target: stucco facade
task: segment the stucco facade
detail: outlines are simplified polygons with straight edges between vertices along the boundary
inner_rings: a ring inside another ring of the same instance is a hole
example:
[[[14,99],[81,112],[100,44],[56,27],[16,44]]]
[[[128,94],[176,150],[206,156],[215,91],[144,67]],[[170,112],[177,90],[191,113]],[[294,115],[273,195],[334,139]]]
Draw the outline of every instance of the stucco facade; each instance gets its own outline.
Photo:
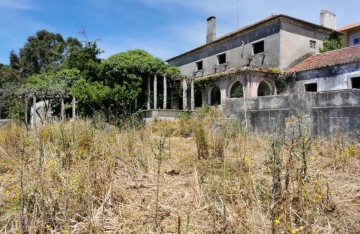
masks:
[[[339,28],[338,31],[339,31],[345,34],[344,35],[342,38],[342,43],[343,47],[347,47],[356,45],[360,45],[360,22],[358,23],[357,23]]]
[[[264,68],[280,72],[297,63],[301,60],[319,51],[323,41],[334,30],[284,15],[275,15],[251,25],[243,28],[214,40],[211,40],[206,44],[168,60],[169,65],[179,67],[183,76],[189,80],[194,80],[205,79],[221,75],[221,79],[209,83],[207,87],[203,87],[201,97],[203,105],[223,104],[225,99],[231,96],[231,88],[235,80],[239,82],[243,88],[243,95],[249,97],[253,97],[276,94],[276,90],[274,78],[275,74],[264,72],[258,73],[256,69],[252,72],[246,72],[246,74],[237,71],[242,68],[251,67],[260,69]],[[208,18],[208,34],[213,35],[217,34],[209,29],[216,28],[214,25],[214,17]],[[211,101],[213,95],[219,95],[220,103]],[[212,37],[208,35],[207,38]]]

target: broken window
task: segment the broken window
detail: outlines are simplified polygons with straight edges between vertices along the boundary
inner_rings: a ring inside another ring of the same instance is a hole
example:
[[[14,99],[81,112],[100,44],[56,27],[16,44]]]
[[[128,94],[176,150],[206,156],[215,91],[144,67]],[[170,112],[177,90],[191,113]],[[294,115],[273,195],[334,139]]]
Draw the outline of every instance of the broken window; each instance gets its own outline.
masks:
[[[197,63],[196,61],[196,65],[197,71],[204,69],[203,68],[203,61],[198,61]]]
[[[308,83],[310,84],[305,84],[305,91],[308,92],[317,92],[317,83]]]
[[[356,45],[360,44],[360,37],[356,38],[354,38],[353,41],[353,45]]]
[[[243,85],[238,81],[234,83],[231,88],[230,93],[230,98],[239,98],[243,97]]]
[[[253,46],[253,54],[257,54],[265,52],[264,51],[264,41],[260,41],[252,44]]]
[[[310,40],[310,48],[315,49],[316,47],[316,41],[312,40]]]
[[[226,53],[222,53],[224,54],[220,54],[216,57],[218,58],[218,63],[219,65],[222,64],[226,63]]]
[[[354,89],[360,89],[360,77],[353,77],[355,78],[351,78],[351,87]]]
[[[271,95],[271,91],[270,87],[268,83],[264,81],[261,81],[258,88],[258,96],[266,96]]]

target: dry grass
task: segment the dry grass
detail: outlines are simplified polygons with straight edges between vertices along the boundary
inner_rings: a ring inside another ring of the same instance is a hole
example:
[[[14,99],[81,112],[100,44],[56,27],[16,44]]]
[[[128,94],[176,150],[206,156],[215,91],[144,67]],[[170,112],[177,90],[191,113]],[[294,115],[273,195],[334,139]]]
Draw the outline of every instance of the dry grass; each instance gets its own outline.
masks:
[[[272,138],[249,133],[235,123],[225,123],[214,132],[212,119],[201,114],[198,118],[183,119],[176,122],[158,121],[143,127],[128,127],[121,130],[107,126],[97,127],[90,121],[80,121],[73,123],[47,125],[28,132],[22,127],[15,125],[0,130],[0,233],[222,233],[270,233],[273,227],[279,233],[360,233],[360,147],[358,143],[346,140],[340,135],[331,140],[312,139],[308,151],[302,147],[308,136],[294,136],[275,145]],[[203,129],[204,138],[207,142],[208,158],[199,158],[195,134],[200,125]],[[279,199],[274,199],[274,172],[272,152],[277,152],[280,184]],[[159,158],[156,154],[160,138],[165,142],[158,176]],[[304,176],[304,159],[306,163],[306,172]],[[158,198],[158,215],[155,217]],[[157,188],[160,194],[156,198]]]

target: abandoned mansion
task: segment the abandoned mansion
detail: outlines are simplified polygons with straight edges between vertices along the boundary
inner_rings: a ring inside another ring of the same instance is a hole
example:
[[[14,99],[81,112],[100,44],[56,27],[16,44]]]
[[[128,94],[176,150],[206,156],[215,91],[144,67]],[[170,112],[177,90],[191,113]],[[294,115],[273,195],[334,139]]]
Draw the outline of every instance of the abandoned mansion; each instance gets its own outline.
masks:
[[[203,45],[167,60],[169,65],[179,67],[182,74],[181,81],[183,94],[181,98],[174,98],[171,90],[167,90],[166,77],[158,83],[157,77],[148,79],[148,93],[153,93],[153,102],[148,101],[145,118],[167,118],[176,116],[178,110],[184,109],[194,110],[194,108],[206,105],[219,107],[225,116],[242,120],[246,117],[252,130],[273,131],[285,125],[287,119],[296,116],[305,116],[313,125],[313,131],[318,134],[325,134],[342,130],[353,133],[360,128],[360,60],[360,23],[336,29],[336,14],[322,10],[320,16],[320,24],[312,23],[285,15],[274,15],[220,37],[216,37],[216,17],[207,18],[207,28],[206,43]],[[327,52],[319,53],[325,39],[333,35],[341,36],[344,40],[342,49]],[[158,90],[162,95],[163,108],[158,108],[157,104],[159,100]]]

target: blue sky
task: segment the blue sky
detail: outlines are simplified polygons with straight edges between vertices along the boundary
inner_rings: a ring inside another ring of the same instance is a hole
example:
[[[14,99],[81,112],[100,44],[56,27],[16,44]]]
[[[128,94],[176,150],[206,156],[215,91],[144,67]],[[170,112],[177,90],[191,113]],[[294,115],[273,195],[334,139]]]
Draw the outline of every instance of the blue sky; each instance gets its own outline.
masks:
[[[98,40],[98,45],[104,52],[100,57],[105,58],[116,53],[133,49],[144,49],[156,56],[165,60],[198,46],[204,44],[206,35],[206,18],[213,15],[217,17],[217,35],[219,36],[237,29],[237,12],[239,12],[239,27],[253,23],[273,14],[285,14],[318,24],[320,11],[324,8],[337,14],[337,23],[339,27],[360,21],[360,16],[357,12],[360,8],[360,1],[354,0],[240,0],[237,8],[237,0],[62,0],[58,1],[44,0],[0,0],[0,63],[8,64],[10,51],[18,52],[25,42],[28,36],[33,35],[39,30],[44,29],[53,32],[62,34],[64,38],[70,36],[85,40],[80,32],[85,30],[88,40]]]

